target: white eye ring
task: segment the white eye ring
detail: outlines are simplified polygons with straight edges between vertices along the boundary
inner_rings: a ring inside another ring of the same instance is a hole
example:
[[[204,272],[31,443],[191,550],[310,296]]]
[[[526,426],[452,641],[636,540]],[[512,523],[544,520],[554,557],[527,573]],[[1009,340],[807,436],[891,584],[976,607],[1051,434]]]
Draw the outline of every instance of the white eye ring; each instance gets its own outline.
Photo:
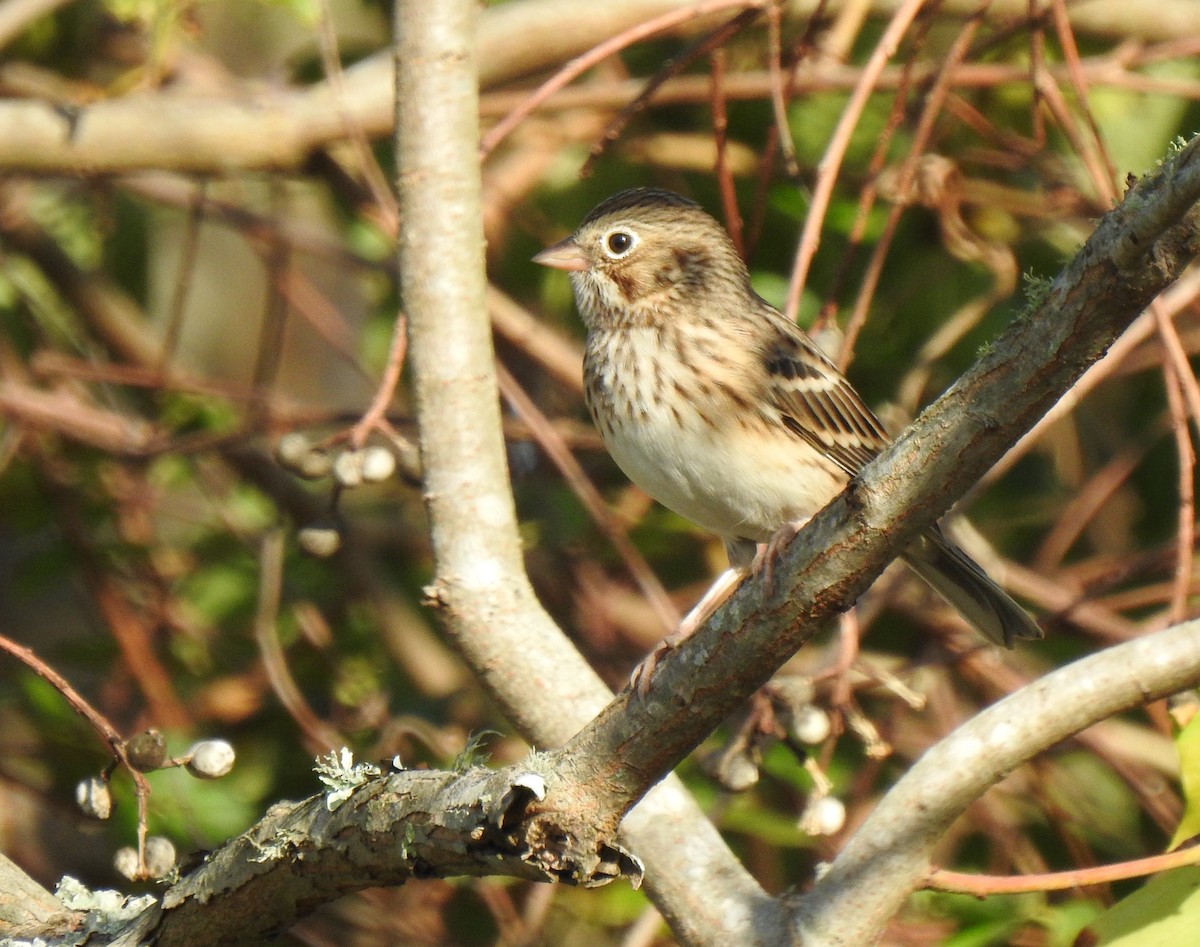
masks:
[[[640,240],[633,231],[626,227],[617,227],[604,235],[601,242],[603,251],[607,257],[613,260],[618,260],[628,255]]]

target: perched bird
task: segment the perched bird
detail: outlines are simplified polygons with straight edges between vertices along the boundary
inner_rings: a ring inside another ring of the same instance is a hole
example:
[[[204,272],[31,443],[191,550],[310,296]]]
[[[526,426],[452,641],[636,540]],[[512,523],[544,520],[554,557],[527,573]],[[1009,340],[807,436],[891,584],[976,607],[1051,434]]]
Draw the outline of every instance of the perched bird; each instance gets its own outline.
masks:
[[[572,236],[534,256],[536,262],[568,272],[587,333],[584,364],[586,403],[612,457],[631,480],[663,505],[720,536],[732,565],[666,643],[668,648],[695,629],[761,558],[760,548],[783,530],[793,530],[833,499],[889,441],[885,429],[848,381],[801,330],[752,290],[748,271],[722,226],[694,202],[665,189],[635,188],[615,194],[590,212]],[[1015,638],[1041,638],[1039,626],[935,525],[904,550],[903,560],[991,641],[1011,647]]]

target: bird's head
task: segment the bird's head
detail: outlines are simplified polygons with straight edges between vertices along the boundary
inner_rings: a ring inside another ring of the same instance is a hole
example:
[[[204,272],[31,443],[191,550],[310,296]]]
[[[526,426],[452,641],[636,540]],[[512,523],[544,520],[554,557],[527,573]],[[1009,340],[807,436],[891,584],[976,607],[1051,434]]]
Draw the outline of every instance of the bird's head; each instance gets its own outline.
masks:
[[[746,268],[721,225],[694,202],[668,190],[637,188],[619,192],[593,209],[571,236],[533,256],[535,262],[569,272],[581,315],[589,330],[643,324],[669,318],[671,314],[695,309],[701,299],[724,291],[745,292],[749,286]]]

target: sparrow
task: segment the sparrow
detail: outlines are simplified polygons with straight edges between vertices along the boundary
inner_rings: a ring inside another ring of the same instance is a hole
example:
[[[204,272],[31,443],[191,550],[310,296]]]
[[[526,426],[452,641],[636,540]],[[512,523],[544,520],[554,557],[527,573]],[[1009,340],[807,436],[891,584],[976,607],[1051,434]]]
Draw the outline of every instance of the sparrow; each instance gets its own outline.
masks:
[[[666,651],[696,629],[746,575],[761,568],[782,542],[839,493],[890,441],[884,427],[847,379],[804,332],[752,289],[748,270],[722,226],[696,203],[667,189],[635,188],[619,192],[594,208],[570,237],[536,254],[534,262],[567,271],[587,334],[584,360],[585,402],[610,454],[627,477],[661,504],[717,535],[723,542],[731,565],[663,646]],[[1034,620],[935,524],[905,549],[900,558],[990,641],[1011,648],[1015,640],[1043,637]],[[647,683],[653,662],[640,678]]]

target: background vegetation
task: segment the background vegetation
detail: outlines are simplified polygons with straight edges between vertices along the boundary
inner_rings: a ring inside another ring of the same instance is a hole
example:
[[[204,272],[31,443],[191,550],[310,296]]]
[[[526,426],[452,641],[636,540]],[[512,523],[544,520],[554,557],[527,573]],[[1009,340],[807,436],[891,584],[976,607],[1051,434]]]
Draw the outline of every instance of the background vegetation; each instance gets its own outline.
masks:
[[[0,89],[14,107],[42,103],[80,147],[72,163],[40,144],[39,131],[0,117],[0,365],[0,634],[33,649],[126,736],[155,726],[178,754],[201,735],[228,739],[239,758],[228,778],[204,783],[177,769],[150,774],[149,829],[186,852],[214,847],[254,822],[274,801],[315,793],[312,756],[346,744],[361,758],[448,767],[474,732],[500,763],[528,752],[439,635],[421,600],[432,570],[409,399],[402,383],[379,425],[356,425],[396,358],[393,165],[387,142],[389,9],[372,3],[74,2],[49,12],[9,0],[14,22],[0,21]],[[580,332],[565,279],[528,262],[613,190],[641,183],[677,188],[721,215],[746,251],[760,293],[799,313],[895,431],[960,374],[1075,250],[1125,187],[1198,126],[1200,18],[1188,5],[947,3],[925,3],[881,71],[870,66],[911,4],[812,3],[755,10],[719,2],[642,35],[594,26],[623,45],[484,144],[485,228],[510,463],[530,574],[542,602],[614,687],[723,565],[719,543],[651,502],[620,476],[585,419],[578,375]],[[890,570],[851,613],[681,769],[688,785],[753,874],[772,894],[804,885],[914,758],[975,711],[1063,662],[1194,616],[1194,438],[1200,395],[1189,357],[1200,342],[1193,277],[1164,298],[1166,318],[1143,317],[1070,399],[999,465],[969,500],[963,541],[1044,623],[1047,640],[1009,655],[984,650],[953,614],[902,570]],[[1196,832],[1184,789],[1200,774],[1184,701],[1111,720],[1024,767],[977,803],[941,844],[941,864],[999,876],[1072,869],[1155,854]],[[137,839],[133,782],[115,775],[116,813],[106,824],[89,821],[74,806],[75,785],[109,765],[109,748],[45,679],[7,657],[0,666],[0,849],[47,887],[68,873],[93,886],[131,888],[113,869],[113,851]],[[593,892],[492,880],[425,881],[350,897],[304,921],[288,935],[301,944],[671,943],[644,896],[620,884]],[[926,890],[891,924],[891,944],[1065,944],[1141,882],[988,898]],[[511,0],[482,14],[483,120],[491,132],[575,51],[531,30],[522,48],[488,46],[490,23],[532,0]],[[364,444],[389,448],[399,473],[369,486],[299,478],[271,458],[286,433],[300,432],[336,460]],[[109,104],[131,109],[133,133],[106,143],[87,137]],[[341,548],[330,558],[304,552],[334,528]],[[634,23],[690,5],[647,2]],[[237,103],[244,125],[208,104]],[[170,122],[187,109],[194,140]],[[609,12],[578,7],[580,26]]]

